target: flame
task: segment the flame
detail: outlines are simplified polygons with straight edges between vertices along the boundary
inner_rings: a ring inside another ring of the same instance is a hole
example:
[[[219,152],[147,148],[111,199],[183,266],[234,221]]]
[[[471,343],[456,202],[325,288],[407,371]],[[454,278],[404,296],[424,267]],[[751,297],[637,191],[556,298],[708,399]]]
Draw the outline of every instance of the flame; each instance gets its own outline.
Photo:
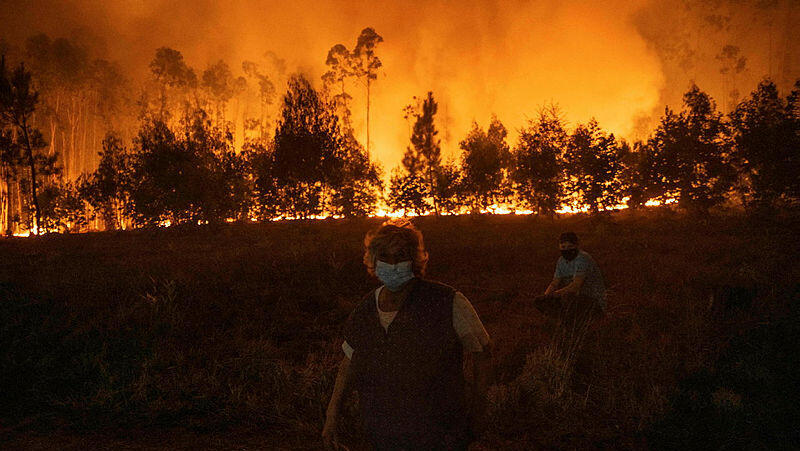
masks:
[[[500,204],[496,203],[479,210],[479,214],[504,215],[531,215],[535,214],[534,210],[517,208],[512,204]],[[403,209],[392,211],[384,206],[367,216],[371,218],[389,218],[394,219],[407,217],[433,216],[431,211],[420,214],[411,211],[407,212]],[[269,222],[275,222],[304,219],[309,220],[343,219],[344,215],[314,215],[304,218],[292,216],[282,216],[270,219]],[[588,206],[563,205],[554,212],[559,215],[585,213],[590,211]],[[677,198],[668,198],[663,201],[652,199],[645,202],[645,207],[657,207],[678,203]],[[622,210],[630,208],[627,204],[629,197],[624,197],[622,202],[614,206],[600,209],[601,211]],[[443,213],[442,216],[456,216],[472,214],[471,210],[467,207],[462,207],[459,211],[452,213]],[[13,232],[12,236],[26,238],[36,234],[36,228],[32,231]],[[172,221],[168,219],[158,223],[158,227],[168,228],[172,226]],[[254,223],[259,222],[258,218],[250,216],[249,221]],[[198,225],[208,224],[208,221],[197,220]],[[227,218],[226,223],[234,223],[235,219]]]

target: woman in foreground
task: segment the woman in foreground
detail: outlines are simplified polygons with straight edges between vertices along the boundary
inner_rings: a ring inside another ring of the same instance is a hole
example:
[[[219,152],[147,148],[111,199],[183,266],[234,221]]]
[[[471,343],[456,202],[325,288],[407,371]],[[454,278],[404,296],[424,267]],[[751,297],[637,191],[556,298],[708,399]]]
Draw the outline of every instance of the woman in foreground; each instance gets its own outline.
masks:
[[[489,337],[471,304],[463,295],[452,288],[423,278],[428,258],[421,233],[408,222],[384,225],[366,235],[364,261],[368,272],[384,284],[369,293],[353,311],[345,324],[343,350],[345,355],[340,363],[322,434],[327,449],[338,447],[337,423],[343,399],[352,388],[359,392],[359,407],[367,437],[377,450],[466,450],[476,429],[482,428],[486,406],[486,390],[490,366]],[[463,359],[466,352],[472,353],[472,393],[466,394]]]

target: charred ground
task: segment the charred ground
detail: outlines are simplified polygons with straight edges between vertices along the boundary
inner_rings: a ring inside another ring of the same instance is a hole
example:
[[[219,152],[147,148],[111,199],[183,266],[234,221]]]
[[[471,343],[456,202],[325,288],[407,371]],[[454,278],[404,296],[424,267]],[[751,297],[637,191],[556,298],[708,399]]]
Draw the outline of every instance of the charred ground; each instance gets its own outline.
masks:
[[[473,302],[495,343],[495,384],[490,391],[492,421],[480,449],[581,448],[676,448],[690,445],[786,447],[799,437],[790,420],[798,415],[792,378],[799,368],[796,300],[800,275],[796,234],[800,220],[794,213],[764,220],[728,215],[692,219],[665,209],[641,214],[622,212],[599,218],[576,216],[552,220],[517,216],[471,216],[415,219],[430,251],[429,277],[457,287]],[[112,232],[0,240],[0,383],[2,390],[0,434],[13,445],[32,448],[67,447],[315,449],[339,357],[339,327],[358,299],[374,285],[361,264],[363,235],[379,220],[336,220]],[[608,317],[585,333],[575,334],[544,320],[530,302],[550,282],[557,253],[554,239],[566,228],[577,232],[603,271],[609,288]],[[351,405],[346,425],[359,430]],[[358,449],[359,433],[353,432],[347,443]]]

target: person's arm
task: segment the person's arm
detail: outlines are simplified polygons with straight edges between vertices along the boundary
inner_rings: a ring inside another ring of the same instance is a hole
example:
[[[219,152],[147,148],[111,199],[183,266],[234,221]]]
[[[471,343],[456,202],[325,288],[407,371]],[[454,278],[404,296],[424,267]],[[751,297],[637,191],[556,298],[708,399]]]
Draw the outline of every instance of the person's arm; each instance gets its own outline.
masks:
[[[482,352],[476,352],[472,353],[472,367],[474,386],[474,390],[472,398],[471,415],[473,423],[472,425],[473,431],[476,435],[481,433],[485,429],[488,403],[487,398],[487,392],[491,377],[492,367],[492,363],[491,344],[488,344]]]
[[[579,293],[582,286],[585,280],[586,276],[585,274],[576,274],[571,283],[564,287],[555,291],[554,294],[560,296],[567,294],[575,294]]]
[[[473,306],[462,293],[458,292],[454,295],[453,310],[453,326],[465,351],[471,358],[471,365],[465,366],[465,372],[470,374],[465,374],[465,378],[473,380],[472,389],[467,399],[470,403],[468,407],[472,423],[473,430],[476,434],[481,432],[484,428],[487,408],[487,389],[490,380],[492,359],[491,352],[491,340]]]
[[[544,296],[549,296],[555,292],[558,288],[560,281],[558,278],[554,278],[548,286],[544,294]]]
[[[332,395],[326,411],[326,417],[322,433],[323,442],[327,449],[336,449],[338,446],[338,434],[337,427],[339,414],[343,401],[351,388],[351,379],[352,374],[350,368],[351,359],[346,356],[340,361]]]

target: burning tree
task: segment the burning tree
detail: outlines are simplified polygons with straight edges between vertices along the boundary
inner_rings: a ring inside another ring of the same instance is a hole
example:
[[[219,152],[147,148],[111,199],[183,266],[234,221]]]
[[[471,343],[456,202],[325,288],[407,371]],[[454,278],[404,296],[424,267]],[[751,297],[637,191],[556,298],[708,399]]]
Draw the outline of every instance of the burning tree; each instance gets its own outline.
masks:
[[[244,160],[233,151],[231,135],[213,127],[203,111],[199,110],[184,119],[181,127],[175,132],[162,121],[155,119],[146,121],[139,132],[131,158],[130,198],[133,205],[134,220],[140,224],[156,225],[167,221],[173,223],[219,222],[226,219],[243,217],[247,209],[249,192],[246,182]]]
[[[402,210],[406,216],[410,213],[421,215],[429,211],[431,206],[427,203],[428,193],[428,188],[423,178],[418,173],[406,173],[399,168],[396,168],[391,177],[389,193],[386,200],[387,204],[392,210],[397,211]]]
[[[734,127],[734,138],[737,155],[745,185],[741,188],[749,206],[760,207],[774,207],[780,201],[800,200],[800,184],[797,179],[800,172],[800,160],[797,153],[800,148],[800,111],[798,102],[800,94],[800,80],[795,85],[795,89],[786,100],[780,98],[776,85],[771,81],[764,79],[748,98],[741,102],[731,116]]]
[[[507,131],[505,127],[497,118],[493,116],[487,131],[482,130],[477,123],[473,123],[472,129],[460,144],[462,151],[463,184],[465,192],[469,195],[473,209],[486,208],[495,203],[505,180],[506,170],[511,158],[509,147],[506,141]]]
[[[33,217],[29,228],[34,234],[39,233],[42,222],[42,213],[39,201],[39,193],[40,177],[58,173],[55,163],[55,155],[48,156],[42,151],[47,145],[38,129],[32,125],[32,116],[36,108],[39,94],[33,88],[31,82],[31,73],[21,64],[11,72],[6,69],[4,57],[0,62],[0,116],[3,127],[6,131],[4,135],[4,165],[23,163],[27,166],[30,176],[27,180],[28,186],[21,186],[20,192],[30,191],[30,204],[33,208]],[[18,160],[18,155],[22,155],[22,160]]]
[[[363,148],[354,138],[351,131],[342,129],[333,105],[320,96],[305,77],[297,75],[290,78],[288,91],[285,96],[281,119],[276,130],[271,165],[272,174],[281,193],[282,213],[286,216],[305,218],[327,211],[334,214],[361,215],[371,212],[377,199],[377,189],[381,186],[379,170],[369,159]]]
[[[372,82],[377,79],[378,71],[382,64],[375,51],[378,44],[383,42],[383,38],[375,32],[373,28],[369,27],[362,30],[358,38],[357,43],[353,51],[354,69],[354,75],[359,79],[363,79],[366,89],[366,117],[367,139],[366,144],[367,156],[370,152],[370,90]]]
[[[619,178],[621,167],[619,159],[619,149],[614,135],[604,133],[601,129],[593,118],[587,125],[579,124],[567,140],[567,147],[564,156],[568,187],[578,198],[581,203],[588,206],[590,211],[596,213],[602,208],[615,207],[622,199],[622,188]]]
[[[183,110],[187,116],[190,109],[189,101],[185,100],[187,93],[196,89],[198,82],[195,72],[185,62],[181,52],[167,47],[162,47],[157,50],[154,58],[149,65],[150,69],[159,91],[159,100],[158,119],[164,121],[169,117],[168,101],[170,91],[177,91],[179,95],[177,102],[185,104]],[[195,99],[195,107],[197,107],[197,99]]]
[[[530,122],[528,126],[520,131],[519,141],[513,152],[514,167],[511,174],[519,200],[526,206],[542,214],[554,214],[561,204],[564,196],[562,171],[563,155],[569,136],[564,128],[558,107],[552,106],[540,110],[538,119]]]
[[[411,137],[411,146],[407,147],[402,160],[402,164],[407,174],[421,178],[426,184],[426,195],[430,197],[434,212],[439,215],[439,198],[436,187],[438,180],[437,176],[441,165],[441,149],[435,122],[435,116],[438,110],[438,105],[433,96],[433,92],[428,92],[427,98],[423,100],[420,110],[413,112],[415,120]],[[402,184],[392,186],[403,186]]]
[[[106,229],[125,229],[133,207],[130,197],[130,193],[133,183],[130,165],[131,161],[131,154],[124,146],[120,138],[113,134],[108,134],[103,142],[103,149],[100,153],[100,162],[97,169],[93,173],[85,175],[80,179],[79,188],[82,196],[89,204],[95,212],[99,213],[103,220]]]
[[[655,179],[652,169],[652,152],[645,142],[637,141],[632,145],[622,140],[619,144],[619,160],[621,164],[619,176],[623,196],[628,196],[627,207],[634,209],[638,209],[644,206],[647,201],[653,197]]]
[[[730,161],[731,149],[727,128],[713,100],[695,85],[684,96],[684,109],[678,114],[667,108],[653,136],[649,139],[648,144],[653,153],[653,167],[661,189],[660,196],[663,200],[670,197],[676,197],[682,207],[694,210],[704,211],[722,202],[728,193],[736,176]]]

